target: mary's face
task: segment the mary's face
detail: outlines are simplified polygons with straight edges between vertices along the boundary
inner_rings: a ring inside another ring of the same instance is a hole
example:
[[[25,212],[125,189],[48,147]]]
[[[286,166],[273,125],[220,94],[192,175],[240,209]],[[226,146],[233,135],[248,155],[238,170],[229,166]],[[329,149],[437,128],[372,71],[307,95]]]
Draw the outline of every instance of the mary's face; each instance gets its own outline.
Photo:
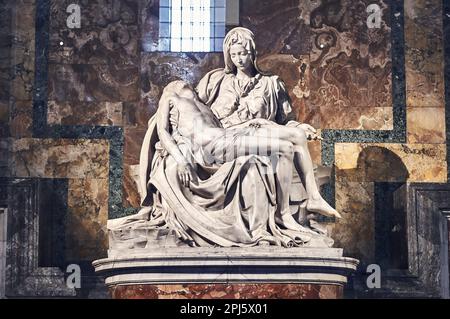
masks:
[[[233,63],[238,69],[243,70],[247,70],[252,67],[252,59],[251,54],[245,47],[240,44],[233,44],[230,48],[230,56]]]

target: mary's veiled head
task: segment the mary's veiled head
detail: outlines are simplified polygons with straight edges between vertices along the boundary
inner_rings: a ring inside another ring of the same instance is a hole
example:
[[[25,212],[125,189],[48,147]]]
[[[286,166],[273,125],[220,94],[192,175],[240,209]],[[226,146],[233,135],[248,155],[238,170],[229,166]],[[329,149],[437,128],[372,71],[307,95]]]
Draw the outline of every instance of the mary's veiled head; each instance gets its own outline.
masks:
[[[246,28],[240,27],[236,27],[229,31],[226,36],[224,40],[223,47],[225,66],[225,73],[236,73],[236,66],[233,62],[230,55],[230,50],[233,45],[242,45],[246,49],[247,49],[251,56],[252,62],[251,66],[258,72],[261,73],[257,65],[257,54],[256,47],[254,39],[255,38],[253,32]]]

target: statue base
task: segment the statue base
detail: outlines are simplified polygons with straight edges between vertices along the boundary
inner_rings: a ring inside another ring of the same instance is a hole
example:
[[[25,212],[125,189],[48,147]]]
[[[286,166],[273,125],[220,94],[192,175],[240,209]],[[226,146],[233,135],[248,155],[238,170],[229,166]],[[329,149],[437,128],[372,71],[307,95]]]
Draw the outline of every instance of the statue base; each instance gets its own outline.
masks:
[[[184,284],[156,285],[150,284],[116,285],[110,287],[110,292],[113,299],[342,299],[343,295],[343,285],[307,284],[267,284]]]
[[[110,250],[108,258],[93,261],[96,272],[104,276],[106,285],[109,287],[112,297],[116,299],[136,299],[147,298],[151,299],[174,298],[225,298],[230,299],[261,298],[305,299],[310,298],[342,298],[344,286],[347,282],[347,277],[357,269],[358,260],[342,256],[344,250],[335,248],[282,248],[274,246],[261,247],[231,248],[193,247],[114,250]]]

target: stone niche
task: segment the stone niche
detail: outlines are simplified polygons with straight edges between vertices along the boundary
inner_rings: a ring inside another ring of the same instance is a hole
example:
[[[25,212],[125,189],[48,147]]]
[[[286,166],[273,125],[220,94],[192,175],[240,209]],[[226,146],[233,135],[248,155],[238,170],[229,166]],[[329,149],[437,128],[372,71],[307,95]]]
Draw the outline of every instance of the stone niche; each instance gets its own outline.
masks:
[[[422,285],[422,289],[429,297],[450,299],[449,288],[449,235],[450,213],[450,184],[409,183],[405,185],[394,193],[394,204],[396,208],[406,213],[407,252],[408,268],[404,276],[408,277]]]
[[[67,193],[68,181],[64,179],[24,178],[0,178],[0,298],[22,298],[26,297],[41,298],[108,298],[107,292],[99,278],[93,275],[89,264],[71,260],[65,253],[67,249],[66,229],[67,225]],[[68,268],[72,264],[80,265],[81,270],[81,288],[73,288],[67,284]]]
[[[65,276],[60,257],[63,247],[58,247],[63,241],[57,239],[58,234],[62,234],[61,230],[56,228],[61,227],[61,223],[57,221],[53,211],[46,212],[42,209],[45,195],[44,189],[48,190],[50,184],[54,184],[56,180],[20,179],[0,179],[0,192],[4,195],[0,200],[0,293],[6,298],[23,297],[72,297],[76,295],[76,291],[66,285]],[[53,206],[59,209],[58,203],[53,201]]]

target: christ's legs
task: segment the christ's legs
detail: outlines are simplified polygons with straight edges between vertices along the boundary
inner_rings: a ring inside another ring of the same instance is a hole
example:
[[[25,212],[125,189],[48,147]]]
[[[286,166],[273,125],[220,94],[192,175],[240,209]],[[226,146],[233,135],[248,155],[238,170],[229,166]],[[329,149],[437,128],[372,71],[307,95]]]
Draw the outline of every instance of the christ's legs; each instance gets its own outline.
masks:
[[[289,192],[292,181],[292,162],[295,162],[294,153],[296,146],[289,141],[278,138],[278,139],[266,137],[267,136],[241,136],[236,142],[239,147],[237,154],[233,154],[237,157],[239,156],[252,154],[268,156],[269,155],[279,155],[276,171],[277,173],[277,199],[279,207],[280,216],[276,216],[276,220],[287,228],[293,230],[314,233],[296,222],[290,211],[289,200]],[[327,208],[327,212],[334,209],[328,206]],[[324,201],[320,196],[321,195],[317,192],[320,199]],[[315,210],[319,213],[318,209]]]
[[[312,160],[308,148],[306,135],[302,129],[282,126],[280,125],[271,125],[269,126],[264,126],[256,130],[254,135],[260,137],[266,137],[270,136],[273,139],[277,134],[279,141],[288,141],[292,143],[294,148],[294,165],[306,189],[308,196],[307,210],[328,216],[340,218],[342,216],[324,200],[320,194],[315,180]]]
[[[291,142],[278,139],[272,139],[267,137],[243,136],[236,141],[239,147],[236,156],[247,155],[251,154],[268,156],[271,155],[277,155],[279,156],[276,169],[277,176],[276,180],[277,194],[277,203],[280,213],[280,217],[276,216],[277,222],[281,223],[285,227],[292,230],[306,232],[312,232],[295,221],[290,212],[289,201],[289,190],[291,186],[292,180],[293,145]]]
[[[280,207],[281,211],[285,211],[289,210],[289,188],[291,187],[292,179],[292,164],[294,155],[292,142],[286,141],[281,141],[278,139],[273,139],[265,137],[243,136],[236,141],[240,147],[237,151],[236,157],[251,154],[268,156],[273,155],[279,155],[276,169],[277,177],[277,193],[281,200],[278,204]]]

